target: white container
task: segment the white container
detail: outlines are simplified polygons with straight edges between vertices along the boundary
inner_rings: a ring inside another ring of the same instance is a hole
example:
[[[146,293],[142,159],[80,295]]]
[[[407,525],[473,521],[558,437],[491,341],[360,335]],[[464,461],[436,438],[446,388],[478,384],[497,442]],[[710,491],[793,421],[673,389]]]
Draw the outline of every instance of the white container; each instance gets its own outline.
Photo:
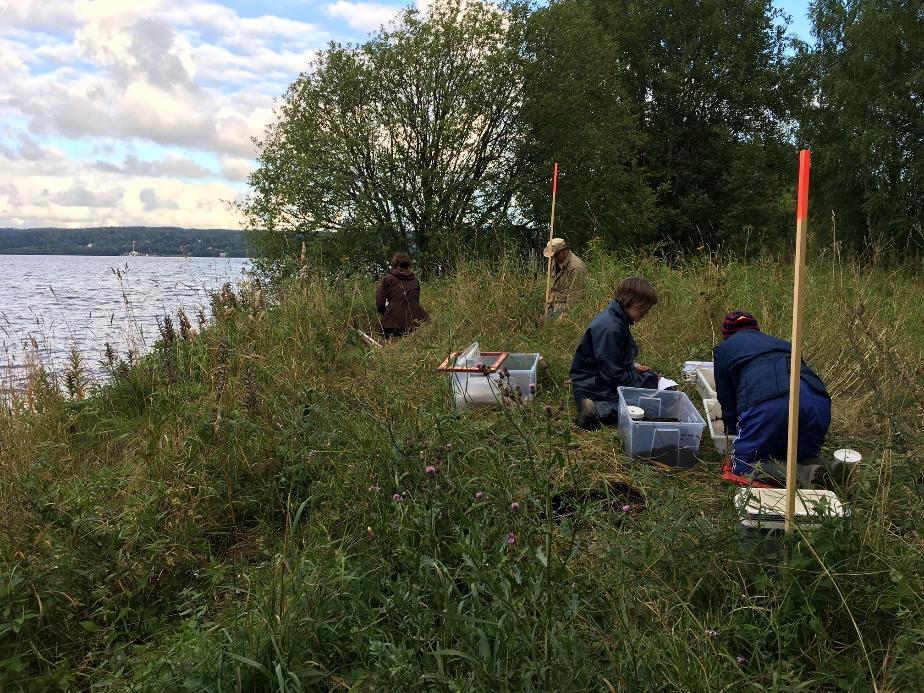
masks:
[[[741,518],[741,525],[746,527],[770,530],[785,528],[786,489],[769,489],[741,488],[735,492],[734,503]],[[844,507],[834,492],[826,490],[806,490],[798,489],[796,493],[793,521],[802,528],[809,529],[819,526],[824,518],[844,518],[850,516],[849,508]]]
[[[503,404],[509,401],[508,395],[519,396],[520,401],[527,402],[534,400],[540,354],[532,353],[481,352],[478,342],[474,342],[456,357],[448,359],[441,370],[450,374],[456,408],[465,408]],[[487,367],[490,373],[470,372],[481,366]]]
[[[540,353],[525,353],[511,352],[504,362],[501,370],[505,369],[509,374],[510,382],[514,392],[518,394],[523,402],[528,402],[534,399],[537,386],[538,365],[541,358]]]
[[[685,361],[682,366],[682,372],[684,380],[688,382],[694,382],[696,379],[696,370],[700,368],[713,369],[715,363],[704,361]]]
[[[857,464],[862,460],[862,456],[858,451],[844,448],[845,449],[840,449],[834,452],[834,457],[837,463],[844,465],[853,465]]]
[[[721,408],[717,399],[704,399],[704,408],[710,436],[716,449],[719,453],[726,454],[731,451],[735,436],[726,434]]]
[[[712,368],[696,368],[695,385],[699,393],[704,400],[709,399],[717,399],[714,371]]]

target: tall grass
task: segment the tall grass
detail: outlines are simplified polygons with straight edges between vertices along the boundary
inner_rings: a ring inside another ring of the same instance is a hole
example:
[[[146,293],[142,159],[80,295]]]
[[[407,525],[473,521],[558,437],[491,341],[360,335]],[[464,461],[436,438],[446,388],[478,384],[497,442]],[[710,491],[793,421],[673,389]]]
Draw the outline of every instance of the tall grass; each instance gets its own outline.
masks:
[[[645,364],[672,375],[686,359],[708,359],[726,310],[749,308],[769,332],[785,336],[790,323],[791,269],[770,259],[739,261],[707,256],[669,263],[593,251],[586,297],[572,316],[543,327],[536,324],[545,286],[540,270],[509,259],[461,265],[454,275],[426,283],[423,298],[433,322],[387,349],[368,349],[351,329],[374,326],[373,282],[361,278],[328,280],[312,276],[277,286],[227,287],[212,300],[213,325],[197,334],[183,318],[161,325],[161,340],[146,358],[130,364],[109,355],[110,384],[76,396],[38,379],[33,394],[0,416],[0,681],[4,690],[84,689],[297,691],[315,687],[366,690],[450,689],[629,690],[912,690],[924,686],[924,591],[921,356],[924,350],[919,272],[819,263],[809,271],[805,356],[830,387],[836,412],[826,452],[845,446],[862,450],[865,461],[838,489],[853,511],[852,519],[794,539],[782,563],[739,541],[730,488],[719,483],[719,456],[704,442],[701,463],[690,473],[668,474],[625,457],[614,431],[575,432],[566,381],[570,358],[584,328],[624,275],[643,274],[656,284],[662,301],[636,329]],[[538,401],[526,408],[454,411],[446,378],[434,372],[442,357],[476,339],[487,349],[541,352],[550,366],[541,375]]]

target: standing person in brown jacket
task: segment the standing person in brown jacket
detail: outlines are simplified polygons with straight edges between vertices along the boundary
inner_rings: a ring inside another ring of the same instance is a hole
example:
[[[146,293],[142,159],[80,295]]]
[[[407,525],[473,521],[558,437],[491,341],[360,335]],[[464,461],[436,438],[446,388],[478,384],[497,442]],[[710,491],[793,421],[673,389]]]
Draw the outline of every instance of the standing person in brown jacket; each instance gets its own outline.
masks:
[[[569,249],[564,239],[560,238],[552,238],[545,248],[543,253],[546,258],[553,258],[554,276],[545,315],[546,320],[566,314],[572,307],[584,289],[586,270],[584,263]]]
[[[399,252],[392,257],[390,271],[380,282],[376,296],[376,307],[381,316],[380,320],[383,335],[387,338],[404,336],[429,319],[427,312],[420,305],[420,284],[411,269],[411,258],[407,253]]]

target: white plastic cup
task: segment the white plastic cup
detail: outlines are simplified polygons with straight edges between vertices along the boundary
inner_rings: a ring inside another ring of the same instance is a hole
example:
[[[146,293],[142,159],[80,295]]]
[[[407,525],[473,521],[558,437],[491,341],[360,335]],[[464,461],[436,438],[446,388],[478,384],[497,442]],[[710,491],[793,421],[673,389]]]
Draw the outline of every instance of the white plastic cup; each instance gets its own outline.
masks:
[[[630,419],[635,420],[639,420],[643,418],[645,413],[641,407],[631,405],[627,405],[627,411]]]

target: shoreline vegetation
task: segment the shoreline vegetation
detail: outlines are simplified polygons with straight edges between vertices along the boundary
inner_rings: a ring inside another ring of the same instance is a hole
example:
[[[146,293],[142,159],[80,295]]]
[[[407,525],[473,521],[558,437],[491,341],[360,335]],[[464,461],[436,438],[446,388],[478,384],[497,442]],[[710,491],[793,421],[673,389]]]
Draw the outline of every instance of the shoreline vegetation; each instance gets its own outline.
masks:
[[[0,255],[67,255],[90,256],[128,256],[135,246],[137,254],[170,257],[252,257],[251,241],[246,231],[225,229],[193,229],[173,227],[124,226],[119,227],[57,228],[0,228]]]
[[[852,512],[850,520],[795,535],[780,561],[740,537],[730,487],[720,482],[720,459],[706,436],[696,468],[671,474],[626,457],[614,429],[579,433],[565,383],[573,350],[584,328],[623,276],[643,275],[656,285],[661,300],[636,332],[647,366],[676,376],[684,360],[709,360],[723,314],[736,307],[753,311],[767,332],[786,337],[790,326],[792,267],[770,255],[746,260],[703,253],[664,260],[643,252],[615,254],[590,246],[586,293],[571,316],[537,327],[544,292],[544,266],[509,257],[458,262],[453,274],[424,282],[422,297],[432,321],[383,350],[366,347],[354,330],[375,331],[374,284],[368,277],[333,276],[307,268],[299,278],[228,286],[213,296],[210,324],[199,330],[176,316],[161,320],[160,341],[140,360],[98,349],[111,379],[101,386],[87,383],[79,362],[59,376],[35,371],[27,389],[0,407],[0,687],[4,690],[410,690],[920,690],[924,682],[924,514],[920,513],[924,454],[924,312],[919,265],[885,267],[819,251],[808,268],[804,359],[825,379],[834,400],[834,420],[824,455],[844,446],[862,451],[863,463],[835,485]],[[434,371],[446,354],[477,339],[485,349],[540,352],[546,361],[535,402],[527,406],[455,411],[446,377]]]

